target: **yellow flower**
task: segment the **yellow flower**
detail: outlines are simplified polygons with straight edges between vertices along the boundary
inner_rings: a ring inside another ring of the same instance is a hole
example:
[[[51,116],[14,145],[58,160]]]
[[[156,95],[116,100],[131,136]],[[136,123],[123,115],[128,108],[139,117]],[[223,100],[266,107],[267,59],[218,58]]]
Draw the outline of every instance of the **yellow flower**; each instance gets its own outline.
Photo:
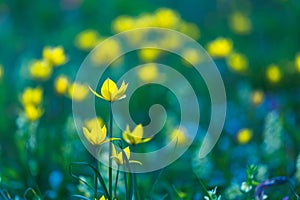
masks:
[[[187,65],[188,66],[193,65],[193,66],[198,64],[200,63],[202,59],[201,54],[198,53],[197,50],[196,50],[192,48],[187,48],[185,49],[184,49],[182,53],[183,53],[183,63]]]
[[[299,72],[300,72],[300,54],[299,52],[296,56],[295,61],[296,70]]]
[[[246,56],[242,54],[237,53],[233,53],[229,55],[226,60],[228,67],[232,70],[236,72],[245,72],[248,68],[248,60]]]
[[[186,143],[188,140],[186,133],[186,131],[182,128],[180,129],[174,129],[171,134],[172,141],[173,139],[178,145],[182,145]]]
[[[114,138],[108,139],[106,138],[107,134],[107,130],[105,125],[102,126],[102,129],[98,123],[94,123],[91,129],[89,129],[85,127],[83,127],[83,133],[86,139],[93,145],[100,145],[104,143],[108,142],[112,140],[119,140],[118,138]]]
[[[78,34],[75,39],[75,43],[76,47],[82,50],[90,50],[94,48],[98,43],[100,40],[100,38],[98,32],[95,30],[90,29],[83,31]]]
[[[48,61],[48,62],[54,66],[58,66],[64,64],[66,61],[66,56],[64,52],[64,50],[62,46],[52,47],[48,47],[48,46],[43,49],[43,58]]]
[[[248,143],[251,139],[253,134],[251,130],[246,128],[244,129],[242,129],[238,131],[237,136],[237,140],[240,144],[244,144]]]
[[[125,160],[126,163],[125,157],[123,160],[123,153],[122,151],[118,153],[117,153],[116,149],[114,145],[112,145],[113,149],[112,147],[112,156],[111,158],[115,160],[115,162],[119,165],[123,165]],[[124,148],[123,150],[130,164],[131,163],[136,163],[142,165],[142,163],[138,161],[134,160],[130,160],[130,148],[128,147]]]
[[[122,99],[126,97],[125,93],[127,88],[128,84],[124,84],[126,83],[123,81],[120,87],[121,88],[118,88],[115,82],[108,78],[108,79],[105,80],[101,88],[101,95],[96,92],[91,88],[89,87],[91,91],[94,95],[107,101],[112,102]]]
[[[28,120],[31,121],[35,121],[41,117],[43,113],[42,109],[39,107],[30,103],[29,104],[25,104],[24,107],[25,114]]]
[[[173,28],[173,29],[177,27],[180,21],[180,17],[177,13],[170,9],[166,8],[161,8],[157,10],[155,14],[155,26],[165,28]]]
[[[106,199],[104,195],[103,194],[99,200],[107,200],[107,197]],[[93,200],[98,200],[96,198]]]
[[[254,105],[258,105],[262,103],[264,99],[264,93],[262,91],[258,90],[256,92],[255,90],[252,94],[252,101]]]
[[[58,77],[57,77],[55,81],[55,90],[57,94],[65,94],[67,91],[69,83],[68,78],[62,75]]]
[[[197,25],[192,23],[189,23],[183,22],[180,24],[179,31],[187,35],[196,40],[198,40],[200,37],[200,31]]]
[[[123,138],[128,144],[135,145],[140,143],[144,143],[149,141],[153,138],[143,138],[143,128],[141,124],[140,124],[136,126],[132,132],[131,132],[129,127],[127,124],[126,129],[123,133]]]
[[[40,104],[42,100],[43,90],[39,87],[33,88],[27,87],[23,93],[22,92],[21,98],[21,102],[23,105],[32,104],[36,105]]]
[[[94,117],[96,118],[90,119],[85,121],[84,123],[87,129],[90,130],[96,125],[99,126],[103,126],[104,124],[103,120],[99,117]]]
[[[45,81],[49,79],[52,73],[52,68],[49,62],[45,60],[35,60],[30,66],[29,71],[32,78],[35,79]]]
[[[237,34],[246,34],[250,33],[252,28],[252,24],[250,20],[247,16],[240,12],[234,12],[229,18],[229,24],[231,29]]]
[[[146,48],[142,49],[138,51],[138,55],[140,59],[146,62],[151,62],[157,59],[159,56],[161,52],[159,49],[149,48]]]
[[[87,97],[88,93],[88,87],[85,85],[77,83],[73,83],[69,86],[68,91],[69,97],[73,99],[75,101],[81,101],[85,99]]]
[[[147,64],[139,69],[138,69],[137,73],[140,80],[144,82],[149,82],[153,81],[157,78],[159,74],[156,64],[152,63],[148,63],[150,64]]]
[[[3,68],[1,64],[0,66],[0,81],[2,79],[3,75]]]
[[[210,55],[215,58],[223,58],[227,56],[231,53],[233,46],[232,41],[228,39],[224,38],[218,38],[208,44],[207,46],[207,50]]]
[[[280,81],[281,77],[281,72],[278,66],[273,64],[271,65],[267,68],[266,75],[267,79],[272,83],[276,83]]]
[[[118,33],[129,30],[134,28],[135,24],[135,22],[133,18],[128,16],[120,16],[116,18],[112,23],[112,30],[116,33]]]

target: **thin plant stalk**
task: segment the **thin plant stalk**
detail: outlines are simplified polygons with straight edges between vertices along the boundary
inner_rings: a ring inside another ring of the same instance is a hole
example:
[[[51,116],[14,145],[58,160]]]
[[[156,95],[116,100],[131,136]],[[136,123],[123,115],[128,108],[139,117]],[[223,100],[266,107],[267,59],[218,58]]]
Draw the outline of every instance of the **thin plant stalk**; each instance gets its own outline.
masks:
[[[119,173],[119,167],[121,166],[118,165],[116,177],[115,183],[114,194],[114,198],[117,199],[117,188]]]
[[[97,193],[98,189],[98,178],[95,173],[94,192],[94,198],[97,199],[98,197]],[[95,158],[94,156],[95,166],[96,168],[99,172],[98,161],[98,147],[95,147]]]
[[[112,196],[112,158],[111,160],[112,154],[112,143],[110,140],[109,145],[109,194],[111,198]],[[112,106],[112,102],[110,102],[110,117],[109,124],[110,122],[109,127],[110,125],[109,131],[110,129],[109,134],[109,138],[111,141],[113,134],[112,135],[113,121]]]

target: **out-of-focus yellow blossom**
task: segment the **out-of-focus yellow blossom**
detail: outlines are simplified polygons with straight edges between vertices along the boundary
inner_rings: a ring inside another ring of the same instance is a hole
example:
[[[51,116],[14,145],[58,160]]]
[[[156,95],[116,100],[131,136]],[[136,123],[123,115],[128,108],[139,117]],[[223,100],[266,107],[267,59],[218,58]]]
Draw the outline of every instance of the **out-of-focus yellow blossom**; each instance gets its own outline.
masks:
[[[42,116],[43,112],[41,108],[33,104],[29,103],[30,104],[25,104],[24,107],[25,114],[27,119],[32,122],[32,121],[36,121],[38,119]]]
[[[0,65],[0,80],[2,80],[3,74],[3,68],[1,64]]]
[[[83,133],[86,139],[93,145],[100,145],[107,142],[114,140],[119,140],[119,138],[112,138],[108,139],[106,138],[107,134],[107,130],[105,125],[102,126],[102,129],[101,127],[98,123],[94,123],[91,129],[89,129],[85,127],[83,127]]]
[[[134,28],[136,24],[135,25],[135,21],[132,17],[128,16],[120,16],[116,18],[112,23],[112,29],[115,33],[119,33],[125,31],[130,30]]]
[[[24,91],[21,96],[21,102],[23,105],[32,104],[37,105],[41,104],[43,95],[43,90],[39,87],[33,88],[27,87]]]
[[[208,53],[213,57],[216,58],[223,58],[227,56],[231,53],[233,46],[233,44],[231,40],[230,39],[222,38],[218,38],[208,43],[207,48]]]
[[[163,35],[161,38],[158,38],[159,47],[166,49],[172,49],[174,50],[179,48],[182,43],[179,38],[177,33],[171,33],[173,32]]]
[[[94,95],[107,101],[112,102],[122,99],[126,97],[125,93],[128,86],[128,84],[124,84],[126,83],[123,81],[120,87],[121,88],[118,88],[115,82],[108,78],[104,81],[104,82],[101,88],[101,94],[99,94],[89,87],[89,88]]]
[[[201,62],[202,58],[200,53],[198,53],[196,49],[190,48],[185,48],[182,53],[182,55],[184,59],[183,58],[183,63],[187,65],[187,66],[194,65],[192,66],[199,64]]]
[[[251,98],[253,104],[255,105],[259,105],[263,102],[264,98],[264,93],[262,91],[258,90],[257,90],[253,92]]]
[[[180,22],[180,16],[174,11],[170,9],[166,8],[161,8],[157,10],[155,14],[155,26],[165,28],[173,28],[173,29],[177,27],[179,22]]]
[[[66,61],[66,56],[64,50],[62,46],[52,47],[51,47],[48,46],[43,49],[43,58],[48,61],[51,65],[55,66],[59,66],[65,63]]]
[[[242,54],[238,53],[233,53],[229,55],[226,60],[228,66],[232,71],[239,72],[245,72],[248,68],[248,60],[246,56]]]
[[[159,72],[157,67],[156,64],[152,63],[150,63],[138,69],[137,74],[140,80],[147,83],[148,82],[154,81],[154,80],[158,78]]]
[[[123,133],[123,138],[128,144],[135,145],[140,143],[144,143],[149,141],[153,138],[143,138],[143,128],[141,124],[140,124],[136,126],[132,132],[131,132],[129,127],[127,124],[125,131]]]
[[[229,18],[229,24],[232,30],[237,34],[247,34],[251,32],[252,26],[251,20],[244,14],[240,12],[234,12]]]
[[[92,52],[91,57],[93,63],[100,65],[104,65],[111,64],[109,63],[119,57],[121,50],[121,48],[119,43],[117,40],[110,38],[103,43],[97,48]]]
[[[75,43],[76,47],[82,50],[90,50],[94,48],[100,40],[100,38],[98,32],[95,30],[89,29],[81,32],[77,35],[75,39]]]
[[[52,68],[51,64],[48,61],[44,60],[35,60],[37,61],[33,61],[30,66],[29,71],[32,78],[35,79],[43,81],[45,81],[49,79],[52,73]]]
[[[57,94],[65,94],[67,91],[69,83],[68,78],[66,76],[60,75],[62,76],[57,77],[55,81],[55,90]]]
[[[278,66],[273,64],[269,66],[268,67],[266,72],[266,76],[269,81],[269,82],[274,83],[276,83],[280,81],[281,79],[281,72]]]
[[[251,130],[247,128],[245,128],[240,130],[239,130],[237,134],[237,140],[240,144],[244,144],[248,143],[251,139],[253,134]]]
[[[186,133],[186,130],[185,130],[181,128],[180,129],[178,128],[176,129],[174,129],[171,134],[171,139],[175,141],[173,142],[176,142],[177,145],[181,145],[186,144],[186,143],[188,140]]]
[[[141,28],[150,27],[154,27],[156,26],[155,21],[155,17],[153,15],[147,14],[142,14],[142,15],[138,17],[135,21],[135,28]]]
[[[198,40],[200,37],[200,31],[197,25],[192,23],[189,23],[183,22],[180,24],[179,31],[187,35],[196,40]]]
[[[90,130],[95,126],[103,126],[104,124],[103,120],[99,117],[95,117],[95,118],[87,120],[84,122],[85,126],[88,130]]]
[[[118,153],[117,153],[116,149],[114,145],[112,145],[113,149],[112,147],[112,156],[111,158],[115,160],[115,162],[119,165],[123,165],[125,161],[126,163],[125,157],[123,160],[123,153],[122,151]],[[142,163],[138,161],[134,160],[130,160],[130,148],[128,147],[124,148],[123,150],[130,164],[131,163],[136,163],[142,165]]]
[[[161,50],[152,48],[143,48],[138,51],[138,55],[140,59],[146,62],[151,62],[157,59],[159,56],[161,52]]]
[[[296,56],[295,61],[296,70],[299,72],[300,72],[300,54],[299,52]]]
[[[72,100],[77,101],[81,101],[85,99],[87,97],[88,93],[88,87],[85,85],[78,83],[72,83],[68,88],[68,94],[71,99],[72,97]]]

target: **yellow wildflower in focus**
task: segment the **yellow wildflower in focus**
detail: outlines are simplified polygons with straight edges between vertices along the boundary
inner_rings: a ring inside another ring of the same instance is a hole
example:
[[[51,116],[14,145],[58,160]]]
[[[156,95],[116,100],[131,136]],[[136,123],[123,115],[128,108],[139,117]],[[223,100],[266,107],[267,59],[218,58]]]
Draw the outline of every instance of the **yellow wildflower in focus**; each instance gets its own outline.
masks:
[[[62,46],[59,46],[55,47],[45,47],[43,50],[43,58],[48,61],[51,65],[55,66],[59,66],[65,63],[66,61],[66,56],[64,52],[64,50]]]
[[[237,136],[237,140],[240,144],[244,144],[248,143],[251,139],[253,134],[251,130],[246,128],[244,129],[242,129],[238,131]]]
[[[183,63],[187,65],[188,66],[193,65],[193,66],[198,64],[200,63],[202,59],[201,54],[195,49],[191,48],[187,48],[182,52],[182,56],[184,59],[183,58]]]
[[[161,50],[153,48],[143,48],[138,51],[138,55],[140,59],[146,62],[151,62],[157,59],[159,56],[161,52]]]
[[[172,141],[173,140],[175,141],[177,145],[181,145],[186,144],[186,143],[188,140],[186,133],[186,131],[185,130],[181,128],[182,129],[174,129],[171,134]]]
[[[68,90],[68,94],[71,99],[72,97],[72,100],[77,101],[81,101],[85,99],[87,97],[88,93],[88,87],[85,85],[77,83],[73,83],[69,86]]]
[[[200,31],[197,25],[192,23],[189,23],[183,22],[180,24],[179,31],[187,35],[196,40],[198,40],[200,37]]]
[[[107,101],[112,102],[122,99],[126,97],[125,93],[128,86],[128,84],[124,84],[126,83],[123,81],[120,87],[121,88],[118,88],[115,82],[108,78],[108,79],[105,80],[101,88],[101,94],[99,94],[89,87],[89,88],[94,95]]]
[[[92,52],[91,57],[93,63],[100,65],[105,65],[109,64],[114,60],[119,57],[121,51],[121,47],[118,41],[114,39],[110,38],[111,39],[106,40],[97,48]]]
[[[232,71],[239,72],[245,72],[248,68],[248,60],[246,56],[242,54],[237,53],[233,53],[229,55],[226,60],[228,66]]]
[[[155,14],[155,26],[165,28],[173,28],[173,29],[177,27],[180,21],[180,16],[174,11],[170,9],[166,8],[161,8],[157,10]]]
[[[107,134],[107,130],[105,125],[102,126],[102,129],[101,127],[98,123],[94,123],[91,129],[89,129],[85,127],[83,127],[83,133],[86,139],[93,145],[100,145],[107,142],[114,140],[119,140],[118,138],[114,138],[108,139],[106,138]]]
[[[269,81],[269,82],[274,83],[276,83],[280,81],[281,79],[281,72],[278,66],[273,64],[271,65],[267,68],[266,75],[266,76]]]
[[[57,94],[65,94],[67,91],[69,83],[68,78],[66,76],[60,75],[62,76],[57,77],[55,81],[55,90]]]
[[[1,64],[0,66],[0,80],[2,80],[3,74],[3,68]]]
[[[85,126],[88,130],[90,130],[95,126],[103,126],[104,124],[103,120],[99,117],[95,117],[95,118],[87,120],[84,122]]]
[[[263,102],[264,98],[264,93],[262,91],[258,90],[257,90],[253,92],[251,98],[253,104],[255,105],[259,105]]]
[[[112,145],[113,149],[112,147],[112,157],[110,158],[114,159],[118,166],[119,165],[123,165],[125,161],[126,162],[125,158],[123,158],[123,153],[122,151],[118,153],[117,153],[116,149],[114,145]],[[130,164],[131,163],[136,163],[142,165],[142,163],[138,161],[134,160],[130,160],[130,148],[128,147],[124,148],[123,150]]]
[[[128,16],[120,16],[116,18],[112,23],[112,29],[115,33],[119,33],[125,31],[133,29],[135,25],[135,22],[133,18]]]
[[[152,63],[148,63],[150,64],[147,64],[138,69],[137,74],[140,80],[147,83],[147,82],[151,82],[155,80],[155,78],[156,80],[159,74],[158,68],[157,68],[156,64]]]
[[[32,62],[29,69],[30,74],[33,79],[35,79],[45,81],[49,79],[52,73],[52,67],[48,61],[44,60],[37,60],[33,62]]]
[[[135,145],[140,143],[144,143],[149,141],[153,138],[143,138],[143,128],[141,124],[140,124],[136,126],[132,132],[131,132],[129,127],[127,124],[126,129],[123,133],[123,138],[128,144]]]
[[[299,52],[296,56],[295,61],[296,70],[299,72],[300,72],[300,54]]]
[[[107,200],[107,197],[106,199],[104,195],[103,194],[99,200]],[[96,198],[93,200],[98,200]]]
[[[247,16],[240,12],[234,12],[229,18],[229,24],[231,29],[237,34],[246,34],[250,33],[252,28],[252,24],[250,20]]]
[[[25,114],[27,119],[32,122],[33,121],[35,121],[41,117],[43,113],[42,109],[39,107],[30,103],[29,104],[25,104],[24,107]]]
[[[232,41],[228,39],[224,38],[218,38],[208,44],[207,46],[207,50],[210,55],[215,58],[223,58],[227,56],[231,53],[233,46]]]
[[[41,103],[42,101],[43,90],[39,87],[33,88],[27,87],[23,93],[22,92],[21,98],[21,102],[24,106],[28,104],[32,104],[37,105]]]
[[[76,47],[82,50],[90,50],[94,48],[96,46],[100,39],[99,40],[99,35],[97,31],[95,30],[89,29],[84,31],[83,31],[78,34],[75,39],[75,43]]]

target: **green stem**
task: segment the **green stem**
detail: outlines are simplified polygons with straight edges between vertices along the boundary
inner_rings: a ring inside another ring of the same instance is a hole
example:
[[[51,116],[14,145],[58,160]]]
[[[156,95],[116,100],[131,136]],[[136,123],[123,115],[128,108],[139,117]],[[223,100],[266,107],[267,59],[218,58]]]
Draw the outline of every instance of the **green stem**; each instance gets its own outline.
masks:
[[[114,198],[117,199],[117,188],[119,173],[119,167],[121,166],[118,165],[116,177],[115,183],[114,194]]]
[[[112,158],[112,142],[110,141],[109,144],[109,194],[111,198],[112,196],[112,161],[111,156]],[[112,105],[112,102],[110,102],[110,120],[109,137],[110,140],[112,139],[112,134],[113,136],[112,132],[113,122]]]
[[[98,187],[98,178],[95,173],[94,191],[94,198],[97,199],[98,197],[97,193],[98,189],[97,191]],[[98,156],[98,149],[99,148],[95,147],[96,157],[94,157],[95,165],[96,168],[99,172],[98,163],[98,158],[97,160]]]

